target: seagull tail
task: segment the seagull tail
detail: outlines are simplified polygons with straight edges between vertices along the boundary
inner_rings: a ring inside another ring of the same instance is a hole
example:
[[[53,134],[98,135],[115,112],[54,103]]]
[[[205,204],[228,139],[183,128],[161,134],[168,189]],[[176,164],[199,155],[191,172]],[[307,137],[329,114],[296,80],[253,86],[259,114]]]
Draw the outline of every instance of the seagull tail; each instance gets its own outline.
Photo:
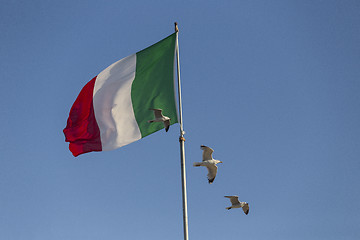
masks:
[[[202,163],[200,162],[194,162],[193,165],[195,167],[197,167],[201,166]]]
[[[226,207],[227,210],[229,210],[233,207]]]

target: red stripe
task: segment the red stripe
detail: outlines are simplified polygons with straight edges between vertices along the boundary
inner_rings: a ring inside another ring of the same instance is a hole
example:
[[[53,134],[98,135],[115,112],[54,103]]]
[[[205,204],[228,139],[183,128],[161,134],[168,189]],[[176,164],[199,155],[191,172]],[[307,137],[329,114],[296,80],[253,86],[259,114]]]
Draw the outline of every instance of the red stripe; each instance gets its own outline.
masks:
[[[96,121],[94,112],[93,103],[93,91],[96,78],[95,77],[85,85],[71,108],[66,128],[63,131],[65,135],[65,141],[70,143],[69,148],[75,157],[81,154],[93,151],[101,151],[102,149],[100,134],[100,130]]]

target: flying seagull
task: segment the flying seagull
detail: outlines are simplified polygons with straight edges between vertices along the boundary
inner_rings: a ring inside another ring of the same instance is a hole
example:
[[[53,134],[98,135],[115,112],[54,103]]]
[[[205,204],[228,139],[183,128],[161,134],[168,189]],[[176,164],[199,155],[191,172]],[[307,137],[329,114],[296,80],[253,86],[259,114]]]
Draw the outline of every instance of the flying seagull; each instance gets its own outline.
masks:
[[[170,120],[172,120],[168,117],[163,115],[162,113],[162,109],[150,109],[148,110],[153,110],[154,112],[155,119],[154,120],[150,120],[148,121],[149,123],[156,122],[163,122],[164,124],[164,125],[166,132],[169,130],[170,124]]]
[[[247,215],[249,212],[249,204],[246,202],[239,202],[238,197],[239,196],[225,196],[223,197],[229,198],[232,204],[232,206],[225,209],[230,210],[232,208],[242,208],[245,214]]]
[[[209,183],[210,184],[213,182],[216,176],[217,172],[217,168],[216,164],[221,163],[223,162],[212,158],[212,154],[214,150],[209,147],[202,145],[201,144],[201,148],[203,151],[203,158],[202,162],[196,162],[192,165],[196,167],[203,166],[207,167],[208,171],[208,175],[207,175]]]

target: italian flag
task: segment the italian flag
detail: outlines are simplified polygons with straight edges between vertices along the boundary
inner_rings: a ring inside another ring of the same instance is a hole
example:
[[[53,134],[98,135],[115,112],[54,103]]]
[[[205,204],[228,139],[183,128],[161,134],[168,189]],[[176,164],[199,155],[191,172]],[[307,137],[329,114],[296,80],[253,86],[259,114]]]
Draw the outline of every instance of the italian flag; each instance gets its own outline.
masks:
[[[93,151],[106,151],[115,149],[133,142],[164,128],[164,124],[160,122],[149,123],[148,121],[154,119],[154,113],[151,109],[163,109],[162,114],[171,118],[170,124],[178,123],[177,116],[174,83],[174,63],[176,32],[161,41],[141,51],[117,61],[101,72],[84,86],[71,108],[66,127],[63,131],[65,135],[65,141],[69,142],[69,148],[74,156]]]

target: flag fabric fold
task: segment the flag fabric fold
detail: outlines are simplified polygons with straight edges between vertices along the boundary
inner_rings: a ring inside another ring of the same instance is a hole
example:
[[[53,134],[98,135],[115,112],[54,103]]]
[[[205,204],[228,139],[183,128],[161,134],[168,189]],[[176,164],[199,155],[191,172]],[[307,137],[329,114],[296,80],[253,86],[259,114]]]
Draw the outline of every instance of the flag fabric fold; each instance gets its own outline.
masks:
[[[115,62],[101,72],[84,86],[71,108],[66,128],[64,129],[65,141],[69,143],[69,148],[74,156],[93,151],[103,151],[112,150],[131,143],[162,129],[164,125],[160,122],[152,123],[147,122],[154,118],[152,109],[163,109],[163,114],[171,118],[171,124],[178,123],[174,87],[174,62],[176,33],[141,51]]]

